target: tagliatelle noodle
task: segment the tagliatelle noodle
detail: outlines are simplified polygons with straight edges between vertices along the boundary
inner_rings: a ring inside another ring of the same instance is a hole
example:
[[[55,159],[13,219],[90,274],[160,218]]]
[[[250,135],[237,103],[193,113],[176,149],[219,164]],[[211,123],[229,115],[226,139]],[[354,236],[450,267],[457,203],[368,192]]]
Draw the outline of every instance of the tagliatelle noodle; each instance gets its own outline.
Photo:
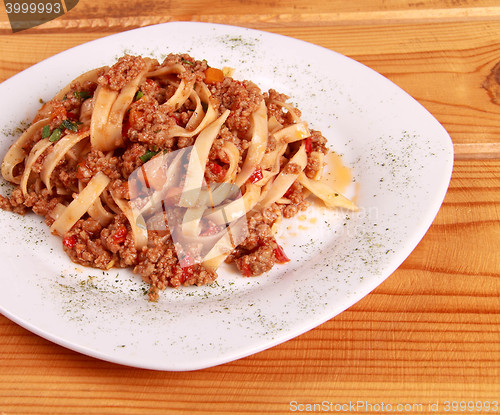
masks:
[[[235,179],[235,183],[237,186],[241,186],[245,183],[255,170],[263,158],[267,146],[268,136],[268,131],[267,108],[263,99],[255,112],[253,112],[250,118],[252,126],[252,137],[246,157],[240,172]]]
[[[51,227],[51,231],[63,237],[83,215],[84,215],[107,186],[110,180],[104,173],[98,172],[89,182],[87,185],[66,208],[54,222]]]
[[[94,101],[94,107],[91,120],[90,129],[90,134],[92,146],[99,150],[104,151],[114,150],[124,144],[122,132],[124,115],[136,95],[138,87],[144,80],[150,64],[150,60],[145,60],[145,67],[137,76],[123,87],[119,92],[111,89],[109,87],[100,85],[95,92]]]
[[[237,172],[240,159],[240,153],[238,149],[233,142],[228,141],[223,144],[222,150],[228,158],[228,162],[229,166],[223,179],[223,182],[230,183],[234,183]]]
[[[27,190],[28,181],[30,176],[33,165],[36,161],[40,155],[44,153],[46,149],[52,145],[48,138],[46,138],[39,141],[33,146],[27,159],[26,159],[24,172],[23,172],[20,183],[20,187],[24,195],[27,195],[28,191]]]
[[[358,210],[358,208],[352,201],[333,189],[324,182],[312,180],[308,178],[305,174],[301,173],[298,178],[299,183],[309,190],[316,196],[324,202],[329,208],[340,207],[354,211]]]
[[[216,242],[211,250],[206,254],[202,263],[205,268],[215,272],[219,267],[235,248],[237,245],[234,240],[234,235],[241,234],[246,219],[242,217],[229,224],[227,232],[223,233],[222,237]]]
[[[264,198],[259,202],[263,207],[267,207],[282,197],[299,176],[299,174],[303,171],[307,164],[307,156],[304,143],[303,143],[297,152],[290,160],[282,171],[277,176],[273,181],[269,190],[265,193]],[[296,165],[300,170],[295,173],[287,173],[286,170],[288,165]]]
[[[9,149],[3,160],[1,168],[2,176],[8,181],[19,184],[21,180],[21,176],[14,176],[14,170],[27,156],[25,149],[33,139],[34,135],[40,132],[43,127],[49,124],[50,121],[47,117],[36,122],[29,127],[17,140]]]
[[[166,170],[164,174],[165,180],[161,189],[154,191],[147,187],[148,179],[153,173],[150,167],[151,163],[149,162],[143,165],[136,175],[137,179],[142,187],[141,192],[141,197],[137,200],[141,200],[144,203],[138,207],[136,203],[132,204],[132,210],[136,216],[144,216],[152,213],[153,211],[162,210],[162,204],[168,192],[180,185],[182,170],[182,164],[185,157],[189,152],[187,148],[178,150],[173,158],[168,154],[161,154],[151,160],[152,161],[159,164]],[[131,200],[139,195],[137,194],[131,194]],[[167,160],[171,158],[173,160]]]
[[[53,171],[57,165],[65,156],[69,149],[82,140],[87,138],[89,135],[89,130],[84,130],[83,132],[68,134],[63,137],[52,146],[52,151],[47,155],[40,173],[40,178],[50,192],[52,188],[50,179]]]
[[[219,206],[205,216],[206,219],[210,220],[219,225],[230,223],[250,212],[258,202],[261,194],[261,190],[259,186],[252,184],[247,184],[245,192],[242,197],[239,198],[224,205]]]
[[[194,86],[194,82],[187,82],[183,79],[178,86],[177,90],[172,97],[168,99],[166,103],[161,105],[172,107],[174,111],[179,109],[187,100],[191,95]]]
[[[136,217],[133,212],[128,201],[119,197],[113,193],[110,194],[116,204],[120,209],[121,211],[126,217],[131,227],[135,245],[138,250],[143,248],[147,246],[148,238],[147,228],[142,216]]]
[[[287,143],[291,143],[297,141],[302,140],[310,136],[309,130],[305,122],[300,122],[283,128],[273,133],[274,137],[279,141]]]
[[[98,197],[94,202],[88,209],[89,216],[96,220],[104,227],[113,221],[114,214],[105,209],[105,208],[102,204],[101,197]]]
[[[186,207],[195,207],[200,193],[209,153],[210,149],[222,126],[229,115],[230,111],[226,110],[219,118],[208,126],[199,134],[191,151],[190,156],[189,165],[186,174],[185,182],[179,203],[179,206]]]
[[[97,82],[99,74],[103,72],[108,69],[108,66],[103,66],[103,67],[92,69],[86,72],[74,79],[57,93],[54,97],[55,100],[63,100],[64,98],[70,90],[73,84],[79,83],[81,84],[85,82]]]

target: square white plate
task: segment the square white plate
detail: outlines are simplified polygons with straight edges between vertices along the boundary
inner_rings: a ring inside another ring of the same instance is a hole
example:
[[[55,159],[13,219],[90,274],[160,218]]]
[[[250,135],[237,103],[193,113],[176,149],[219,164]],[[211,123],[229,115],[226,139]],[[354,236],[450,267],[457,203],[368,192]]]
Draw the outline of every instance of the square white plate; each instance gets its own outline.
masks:
[[[102,359],[131,366],[161,370],[193,370],[217,365],[255,353],[290,339],[330,319],[356,302],[375,288],[403,262],[424,235],[438,211],[448,187],[453,165],[453,150],[450,138],[442,126],[418,103],[398,87],[374,71],[344,56],[312,44],[279,35],[236,27],[203,23],[179,22],[146,27],[103,38],[71,49],[41,62],[0,84],[0,94],[9,105],[0,112],[0,123],[2,127],[1,158],[19,134],[19,127],[29,122],[39,108],[39,99],[48,100],[64,85],[88,69],[111,64],[125,53],[162,58],[169,53],[188,53],[197,59],[205,59],[214,67],[230,66],[236,68],[234,78],[252,80],[264,90],[273,88],[290,96],[312,128],[321,130],[331,148],[342,155],[345,163],[352,169],[359,212],[349,214],[314,206],[305,220],[295,218],[284,223],[279,239],[291,261],[260,277],[244,278],[228,267],[220,271],[218,281],[211,286],[168,289],[161,293],[158,303],[149,302],[144,294],[149,287],[129,270],[100,271],[74,265],[63,252],[60,238],[53,236],[40,218],[32,214],[23,217],[4,211],[0,212],[0,255],[3,266],[0,282],[0,312],[27,329],[65,347]]]

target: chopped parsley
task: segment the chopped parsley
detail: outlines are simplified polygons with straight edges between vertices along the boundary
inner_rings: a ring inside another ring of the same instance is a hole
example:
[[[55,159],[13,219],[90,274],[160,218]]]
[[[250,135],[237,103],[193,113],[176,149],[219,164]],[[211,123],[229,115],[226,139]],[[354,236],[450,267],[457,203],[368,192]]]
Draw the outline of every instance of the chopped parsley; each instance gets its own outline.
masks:
[[[194,62],[188,60],[184,58],[182,58],[182,62],[188,64],[192,66],[194,66]]]
[[[93,94],[87,91],[76,91],[75,90],[74,95],[77,99],[81,99],[82,101],[87,99],[91,97],[92,95]]]
[[[148,161],[157,154],[159,153],[159,151],[155,151],[149,150],[141,156],[139,157],[141,161],[145,163]]]
[[[54,142],[58,141],[61,137],[64,130],[66,129],[73,132],[77,132],[78,128],[81,123],[77,121],[71,121],[66,119],[61,122],[60,126],[51,131],[49,125],[45,125],[42,129],[42,139],[48,138],[50,142]]]
[[[59,128],[54,129],[49,138],[50,143],[51,142],[55,142],[57,141],[61,138],[62,132],[62,131],[61,127],[57,127]]]
[[[45,125],[42,130],[42,137],[43,139],[48,138],[51,134],[50,127],[49,125]]]
[[[144,93],[140,90],[138,90],[135,95],[134,100],[135,101],[136,101],[140,99],[144,96]]]
[[[63,127],[73,132],[77,132],[79,123],[77,122],[73,122],[67,119],[63,120],[60,128]]]

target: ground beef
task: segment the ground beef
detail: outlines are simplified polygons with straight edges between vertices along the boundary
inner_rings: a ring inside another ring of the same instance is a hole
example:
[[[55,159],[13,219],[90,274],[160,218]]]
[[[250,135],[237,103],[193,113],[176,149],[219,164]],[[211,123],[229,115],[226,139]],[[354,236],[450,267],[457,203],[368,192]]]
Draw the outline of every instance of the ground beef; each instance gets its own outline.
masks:
[[[283,217],[288,218],[295,216],[298,212],[306,210],[311,204],[305,199],[304,194],[304,190],[303,186],[299,183],[295,181],[285,194],[284,197],[290,201],[290,203],[281,205]]]
[[[295,175],[299,174],[302,170],[302,169],[299,165],[295,163],[289,162],[282,171],[285,174],[290,174]]]
[[[277,204],[274,204],[260,212],[257,212],[248,219],[248,235],[244,241],[231,253],[225,261],[229,263],[235,263],[244,276],[256,276],[268,271],[272,268],[277,261],[275,253],[278,248],[278,245],[273,235],[272,226],[281,218],[280,209]]]
[[[326,146],[327,142],[326,138],[322,135],[320,131],[314,130],[310,130],[311,136],[311,151],[315,151],[322,152],[323,154],[327,154],[328,150]]]
[[[55,129],[60,127],[62,123],[62,121],[67,119],[67,111],[65,106],[63,102],[61,101],[56,101],[52,102],[52,109],[50,117],[50,121],[49,125],[51,132]]]
[[[257,108],[263,98],[260,89],[253,83],[249,81],[239,81],[226,77],[223,82],[215,84],[211,88],[212,95],[216,98],[219,103],[219,112],[222,113],[228,108],[231,112],[226,122],[229,129],[238,132],[239,136],[243,137],[247,135],[250,128],[250,116]]]
[[[75,119],[79,119],[80,109],[83,101],[93,96],[94,92],[97,87],[97,83],[86,81],[82,83],[77,82],[71,84],[70,88],[63,98],[62,103],[66,110],[66,112],[70,114],[70,118]]]
[[[98,78],[98,83],[111,89],[117,91],[121,90],[125,85],[138,76],[141,71],[145,68],[145,61],[140,57],[125,55],[118,60],[109,70],[106,74],[102,75]]]
[[[144,144],[138,143],[132,143],[124,152],[121,158],[121,162],[119,166],[120,171],[123,177],[127,178],[138,168],[144,163],[141,159],[142,156],[147,153],[148,149]]]
[[[287,95],[279,93],[273,89],[270,89],[264,96],[267,104],[268,110],[268,118],[275,117],[278,122],[283,125],[287,125],[293,123],[294,119],[292,115],[287,111],[283,110],[283,106],[275,103],[275,101],[282,103],[286,102],[289,98]],[[299,109],[295,108],[294,107],[293,111],[296,116],[300,117],[301,113]]]
[[[16,189],[13,193],[19,194],[19,200],[21,197],[25,198],[23,202],[25,206],[29,207],[38,215],[43,216],[47,216],[54,208],[57,204],[63,201],[63,197],[55,196],[45,188],[41,192],[31,191],[25,196],[21,196],[21,191]]]
[[[137,264],[134,269],[143,279],[154,287],[161,290],[169,286],[176,287],[183,285],[202,285],[209,284],[215,280],[217,276],[214,272],[208,270],[199,264],[196,264],[186,268],[182,268],[179,264],[174,245],[168,232],[164,233],[154,231],[149,234],[150,242],[150,248],[143,250],[139,253]],[[150,294],[153,299],[156,297],[156,290],[153,290]]]
[[[68,120],[82,133],[82,128],[89,128],[90,101],[99,85],[118,92],[150,64],[153,71],[167,65],[178,65],[179,71],[144,80],[139,86],[139,91],[125,113],[122,131],[124,147],[104,152],[91,147],[91,142],[83,140],[76,146],[73,152],[58,163],[51,176],[52,190],[45,188],[40,176],[47,156],[53,150],[53,146],[39,156],[33,166],[26,196],[17,186],[8,198],[0,195],[0,208],[22,214],[29,209],[44,217],[48,225],[53,224],[60,204],[68,205],[83,187],[100,172],[111,180],[102,196],[102,201],[107,203],[107,216],[99,222],[86,213],[63,237],[62,243],[66,253],[76,263],[103,269],[114,267],[130,267],[151,285],[150,299],[156,299],[160,290],[169,287],[210,284],[217,278],[216,273],[193,261],[184,268],[180,266],[178,255],[168,229],[165,208],[180,223],[184,214],[183,209],[171,210],[174,202],[180,200],[179,188],[165,194],[162,204],[164,210],[147,219],[148,239],[147,247],[136,249],[132,228],[126,215],[120,212],[111,196],[128,201],[137,189],[138,183],[129,185],[128,180],[132,173],[157,154],[168,153],[194,144],[195,137],[176,137],[172,131],[186,126],[196,108],[196,101],[189,99],[178,109],[165,104],[175,92],[180,79],[191,85],[204,81],[208,62],[196,60],[186,54],[169,54],[161,65],[154,61],[127,55],[119,59],[115,65],[99,74],[97,83],[88,81],[73,83],[63,99],[54,99],[43,106],[35,119],[49,118],[50,133],[59,128],[62,136],[73,132],[64,127],[63,121]],[[231,113],[211,146],[205,171],[205,179],[208,183],[224,181],[230,161],[224,149],[225,143],[232,142],[240,152],[238,173],[247,154],[251,138],[251,115],[264,99],[268,109],[268,115],[285,127],[295,121],[295,116],[300,116],[299,110],[281,105],[288,97],[273,90],[263,94],[254,83],[226,78],[209,84],[210,101],[219,116],[227,109]],[[282,217],[288,218],[307,208],[308,202],[304,199],[305,189],[296,181],[284,196],[284,201],[261,210],[252,211],[247,220],[248,234],[244,241],[229,255],[226,261],[235,264],[245,277],[259,275],[270,270],[274,265],[288,260],[274,237],[275,227]],[[301,170],[297,164],[289,162],[302,143],[291,144],[279,161],[284,173],[297,174]],[[317,131],[312,130],[310,140],[311,151],[326,153],[326,139]],[[305,174],[312,178],[320,167],[318,160],[309,156]],[[41,129],[32,138],[24,150],[28,155],[31,149],[42,137]],[[268,140],[266,152],[275,150],[278,144],[272,134]],[[204,224],[202,231],[210,233],[215,224]],[[15,172],[21,174],[25,166],[21,162]],[[199,255],[198,251],[181,255]],[[83,124],[79,123],[80,118],[87,120]],[[183,186],[183,178],[178,186]]]
[[[236,264],[238,268],[244,276],[255,276],[260,275],[272,269],[276,261],[274,251],[275,248],[271,244],[260,246],[253,251],[236,259]]]
[[[0,209],[13,212],[18,214],[23,215],[28,212],[29,208],[23,204],[25,198],[21,198],[19,201],[14,195],[8,198],[0,195]],[[22,196],[20,190],[16,189],[20,195]]]
[[[165,59],[162,64],[162,66],[168,66],[176,64],[182,65],[186,70],[179,75],[180,78],[190,82],[201,82],[206,78],[204,73],[208,66],[207,62],[204,60],[200,61],[195,59],[187,54],[169,54]]]
[[[316,157],[312,157],[310,152],[308,155],[307,164],[304,170],[305,175],[312,180],[316,175],[323,167],[323,163]]]
[[[100,232],[100,239],[103,246],[113,254],[117,255],[119,262],[117,265],[121,267],[126,267],[135,265],[137,258],[137,253],[128,221],[123,213],[115,216],[114,221]]]
[[[282,205],[282,209],[283,217],[287,218],[291,218],[298,214],[299,212],[307,210],[307,209],[310,205],[309,201],[305,201],[295,204],[286,204]]]
[[[143,97],[131,105],[128,117],[129,126],[126,133],[127,137],[133,142],[140,142],[145,144],[150,148],[174,149],[176,141],[170,132],[173,126],[177,125],[178,121],[172,114],[172,108],[160,105],[154,98],[147,97]]]
[[[111,179],[118,179],[122,177],[120,170],[120,164],[121,162],[117,156],[107,156],[101,151],[92,148],[84,160],[80,161],[76,167],[75,175],[77,178],[85,183],[99,172],[102,172]]]
[[[79,220],[65,236],[63,240],[63,248],[72,261],[84,265],[104,269],[108,269],[114,266],[118,266],[119,262],[117,254],[111,252],[104,246],[100,236],[101,226],[98,222],[90,218]]]

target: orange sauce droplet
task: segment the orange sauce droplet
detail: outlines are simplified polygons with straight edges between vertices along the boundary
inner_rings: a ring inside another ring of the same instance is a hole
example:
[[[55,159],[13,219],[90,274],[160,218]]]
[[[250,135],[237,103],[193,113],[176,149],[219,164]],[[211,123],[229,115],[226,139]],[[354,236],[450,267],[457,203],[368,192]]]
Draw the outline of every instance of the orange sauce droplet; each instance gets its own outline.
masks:
[[[323,172],[323,176],[321,180],[342,194],[352,182],[352,174],[350,169],[344,165],[342,159],[337,153],[333,152],[329,152],[324,158],[325,164]]]

